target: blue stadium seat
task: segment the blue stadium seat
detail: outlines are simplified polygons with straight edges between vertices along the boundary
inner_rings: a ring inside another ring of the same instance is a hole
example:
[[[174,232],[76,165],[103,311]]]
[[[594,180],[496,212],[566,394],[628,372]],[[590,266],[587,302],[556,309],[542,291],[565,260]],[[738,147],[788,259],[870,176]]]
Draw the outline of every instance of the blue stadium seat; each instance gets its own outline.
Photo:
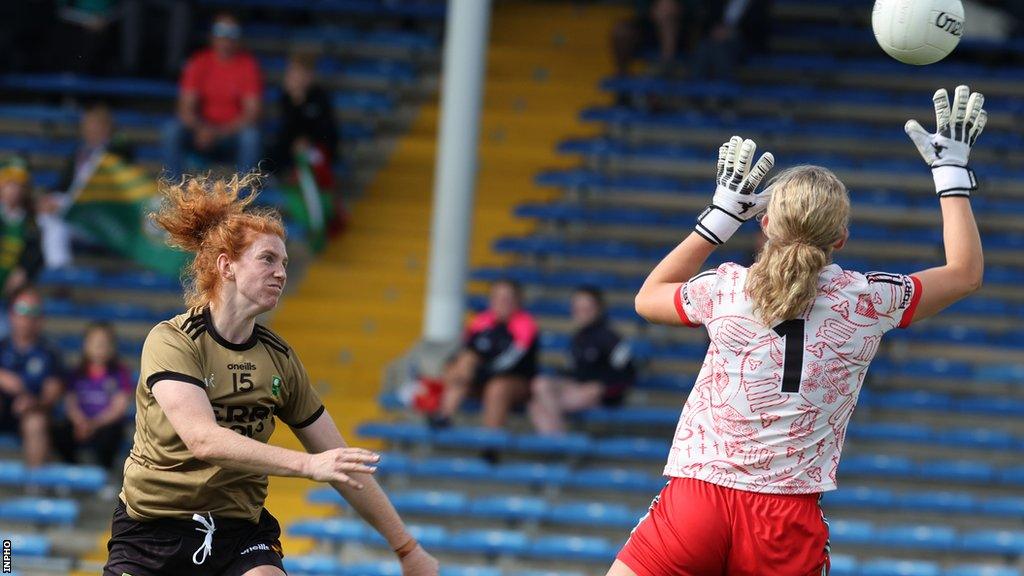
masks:
[[[393,442],[418,443],[426,443],[431,441],[433,435],[431,430],[424,424],[385,422],[368,422],[358,426],[356,433],[361,436],[368,438],[375,438]]]
[[[572,571],[538,570],[519,570],[508,573],[508,576],[584,576],[584,573]]]
[[[409,472],[413,475],[455,479],[471,481],[492,478],[494,470],[489,464],[479,459],[461,458],[425,458],[425,459],[410,462]]]
[[[899,495],[895,502],[899,507],[907,509],[938,513],[972,513],[978,510],[979,504],[971,493],[965,492],[939,491],[909,491]]]
[[[596,441],[594,447],[594,456],[622,460],[652,460],[661,461],[667,458],[671,445],[670,441],[646,438],[610,438]],[[678,409],[671,409],[673,415],[671,423],[675,422],[678,418]]]
[[[612,544],[605,538],[574,536],[547,535],[534,540],[529,550],[529,556],[540,558],[552,558],[560,560],[583,560],[599,562],[611,562],[614,558],[618,551],[618,546]]]
[[[529,541],[526,535],[519,531],[505,530],[484,529],[482,530],[465,530],[453,535],[445,544],[445,549],[472,554],[499,555],[522,555],[529,547]]]
[[[473,500],[469,505],[467,513],[472,516],[487,518],[495,518],[507,521],[523,521],[540,520],[548,514],[549,503],[541,498],[526,496],[493,496]]]
[[[848,555],[838,554],[830,554],[830,565],[829,576],[859,576],[857,571],[858,567],[858,563],[854,557]]]
[[[98,466],[83,466],[56,464],[48,464],[34,470],[29,471],[27,475],[27,483],[39,486],[85,492],[95,492],[106,486],[106,471]]]
[[[637,525],[639,519],[645,512],[622,504],[598,502],[572,502],[558,505],[551,508],[547,516],[548,521],[557,524],[600,526],[612,528],[631,528]]]
[[[1000,497],[990,498],[980,502],[978,505],[979,510],[987,515],[1011,517],[1019,518],[1024,517],[1024,497],[1007,496],[1009,497]]]
[[[518,452],[541,454],[551,454],[567,456],[581,456],[591,452],[591,439],[584,434],[567,434],[563,435],[520,435],[513,438],[511,448]]]
[[[288,534],[300,537],[308,537],[320,540],[339,542],[358,541],[366,538],[369,530],[366,524],[359,520],[344,518],[327,518],[323,519],[315,519],[299,520],[290,524],[287,529]]]
[[[865,562],[861,565],[859,575],[864,576],[940,576],[941,572],[939,565],[933,562],[890,558],[879,558]]]
[[[27,483],[28,476],[28,472],[22,461],[10,460],[5,461],[0,461],[0,485],[9,486],[21,486]]]
[[[928,525],[898,525],[877,527],[875,531],[875,540],[890,547],[906,549],[946,550],[955,546],[958,540],[956,530],[950,526]]]
[[[16,534],[5,534],[4,538],[11,540],[12,557],[16,558],[20,555],[35,557],[47,556],[50,552],[52,545],[50,538],[44,535],[34,534],[14,533]]]
[[[79,515],[79,507],[76,501],[29,497],[0,501],[0,520],[18,521],[39,524],[73,524]]]
[[[868,486],[857,486],[853,487],[843,487],[838,490],[825,493],[822,501],[825,508],[838,507],[846,508],[850,507],[859,508],[885,508],[893,505],[896,500],[891,490],[887,489]]]
[[[919,477],[926,479],[954,482],[981,483],[990,482],[995,476],[995,471],[991,465],[985,462],[965,460],[948,460],[944,461],[930,461],[919,464],[916,471]]]
[[[961,564],[946,569],[941,576],[1021,576],[1021,571],[1016,568],[1005,566],[990,565],[970,564]]]
[[[652,497],[659,492],[665,484],[665,480],[661,477],[647,474],[634,470],[622,468],[611,468],[609,469],[594,469],[577,471],[568,478],[567,484],[574,487],[607,490],[626,490],[651,494]]]
[[[829,522],[829,539],[839,544],[866,544],[875,542],[875,529],[873,524],[867,521],[849,520],[835,520]]]
[[[468,507],[467,497],[462,492],[427,490],[413,490],[409,491],[392,492],[389,496],[392,503],[400,513],[413,515],[420,514],[429,515],[456,516],[462,514]]]
[[[858,476],[863,475],[881,477],[903,477],[908,476],[914,471],[914,465],[912,461],[904,457],[884,455],[858,455],[845,457],[840,462],[840,476]]]
[[[496,481],[529,486],[561,486],[566,484],[573,478],[577,476],[578,472],[571,472],[568,466],[561,464],[550,464],[534,462],[515,462],[500,464],[494,468],[491,478]]]
[[[936,437],[941,443],[972,448],[996,450],[997,449],[1017,449],[1021,442],[1014,435],[1006,431],[992,428],[949,428],[941,431]]]
[[[1000,554],[1015,555],[1024,554],[1024,532],[1008,530],[979,530],[961,534],[960,548],[965,551],[986,554]]]
[[[306,574],[320,576],[332,576],[345,574],[345,569],[340,561],[335,556],[319,555],[311,555],[297,556],[289,555],[282,560],[285,568],[289,574]]]
[[[434,432],[433,440],[435,444],[439,446],[454,447],[466,449],[486,449],[507,450],[511,444],[511,435],[505,430],[480,427],[454,427]]]

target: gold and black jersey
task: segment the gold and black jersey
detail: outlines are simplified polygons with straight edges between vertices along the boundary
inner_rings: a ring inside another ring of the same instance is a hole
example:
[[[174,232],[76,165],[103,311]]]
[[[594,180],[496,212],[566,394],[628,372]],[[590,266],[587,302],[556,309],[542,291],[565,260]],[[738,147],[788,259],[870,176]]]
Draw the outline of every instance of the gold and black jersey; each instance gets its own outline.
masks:
[[[193,384],[206,390],[218,425],[266,444],[271,436],[277,418],[294,429],[308,426],[322,415],[324,408],[295,352],[275,333],[257,323],[250,338],[242,344],[231,343],[217,333],[207,308],[196,308],[154,327],[147,337],[142,352],[139,383],[136,393],[137,411],[134,444],[125,465],[122,498],[130,516],[138,520],[172,517],[191,519],[193,512],[211,513],[215,516],[258,521],[267,493],[267,476],[230,470],[196,459],[175,431],[152,394],[152,386],[160,381],[169,380]]]

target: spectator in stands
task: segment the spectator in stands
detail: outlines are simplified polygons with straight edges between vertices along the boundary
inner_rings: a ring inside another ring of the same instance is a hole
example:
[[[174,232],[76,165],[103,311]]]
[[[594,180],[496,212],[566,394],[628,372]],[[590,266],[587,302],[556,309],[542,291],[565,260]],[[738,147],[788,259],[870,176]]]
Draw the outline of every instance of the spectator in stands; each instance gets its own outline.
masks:
[[[771,0],[728,0],[720,2],[708,2],[703,4],[701,40],[693,55],[692,77],[702,79],[732,80],[735,74],[735,68],[744,55],[767,53],[771,27]]]
[[[440,410],[431,416],[430,423],[436,427],[445,427],[468,396],[481,394],[483,403],[483,425],[492,428],[502,428],[510,409],[526,401],[529,394],[529,383],[537,372],[538,342],[538,327],[532,316],[521,309],[521,289],[514,281],[502,280],[491,286],[489,308],[473,317],[466,332],[464,343],[455,360],[447,367],[443,376],[445,388]]]
[[[539,433],[552,435],[566,432],[565,414],[602,406],[621,406],[628,389],[635,381],[635,373],[629,344],[621,338],[608,321],[603,293],[595,287],[584,286],[576,289],[571,300],[572,323],[575,329],[571,346],[571,365],[567,373],[558,376],[539,375],[532,382],[532,397],[528,409],[531,421]]]
[[[692,20],[694,8],[690,2],[677,0],[636,0],[635,5],[635,15],[632,19],[620,22],[614,28],[612,34],[612,48],[617,74],[621,76],[628,75],[632,61],[642,52],[650,48],[656,48],[658,52],[658,64],[655,72],[659,75],[669,72],[676,59],[683,24]]]
[[[282,92],[278,104],[278,108],[281,125],[271,157],[279,171],[283,172],[295,166],[295,158],[302,156],[306,157],[313,168],[318,185],[322,188],[328,188],[333,184],[332,165],[339,141],[330,93],[316,83],[315,68],[316,56],[308,51],[292,54],[284,75]]]
[[[11,157],[0,163],[0,288],[2,297],[6,298],[35,279],[43,264],[43,258],[41,248],[41,234],[36,221],[35,209],[29,191],[30,175],[25,160],[19,157]]]
[[[0,341],[0,430],[20,433],[26,465],[34,467],[42,465],[47,459],[50,445],[49,424],[51,413],[60,400],[64,390],[60,357],[42,339],[42,300],[38,292],[29,287],[24,287],[11,297],[9,308],[11,331],[10,337]]]
[[[239,171],[248,171],[257,165],[260,155],[260,137],[258,129],[262,91],[262,80],[256,59],[240,48],[241,28],[239,21],[231,14],[220,14],[215,18],[211,33],[211,47],[192,56],[187,63],[181,78],[177,117],[166,125],[162,136],[165,168],[174,177],[181,173],[185,153],[192,152],[207,159],[230,155]]]
[[[78,367],[68,378],[68,391],[64,398],[65,418],[57,422],[53,429],[54,447],[64,461],[77,464],[79,452],[87,447],[94,450],[98,463],[108,470],[113,470],[116,456],[124,436],[125,417],[134,388],[130,373],[118,357],[116,336],[112,326],[101,321],[90,325],[85,331],[81,361]]]
[[[113,154],[131,162],[133,156],[131,148],[123,141],[115,138],[113,117],[108,107],[102,104],[96,104],[86,110],[80,119],[80,140],[76,152],[65,163],[57,189],[41,198],[37,204],[38,222],[42,232],[42,248],[46,267],[54,269],[69,266],[72,260],[71,231],[63,216],[71,206],[78,194],[88,183],[105,154]]]

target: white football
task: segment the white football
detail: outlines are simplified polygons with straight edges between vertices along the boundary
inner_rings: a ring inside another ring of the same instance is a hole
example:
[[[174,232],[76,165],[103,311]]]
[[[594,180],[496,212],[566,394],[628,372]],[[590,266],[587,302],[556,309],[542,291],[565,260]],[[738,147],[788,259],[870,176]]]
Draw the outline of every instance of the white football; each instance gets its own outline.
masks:
[[[937,62],[952,52],[958,44],[964,32],[964,11],[961,0],[875,0],[872,16],[872,26],[876,40],[885,52],[900,62],[915,65],[925,65]]]

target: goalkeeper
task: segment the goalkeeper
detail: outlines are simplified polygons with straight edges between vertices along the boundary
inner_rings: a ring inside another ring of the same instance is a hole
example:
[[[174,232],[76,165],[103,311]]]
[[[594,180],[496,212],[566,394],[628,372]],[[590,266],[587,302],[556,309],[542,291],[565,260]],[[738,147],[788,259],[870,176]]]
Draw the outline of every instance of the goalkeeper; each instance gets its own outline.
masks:
[[[637,311],[653,323],[706,328],[712,344],[682,412],[664,472],[670,480],[630,536],[608,573],[612,576],[656,576],[718,574],[826,574],[829,568],[828,528],[818,504],[820,494],[837,488],[836,477],[847,426],[868,367],[885,332],[927,318],[978,289],[982,280],[982,248],[968,198],[977,186],[968,164],[970,149],[984,127],[983,97],[960,85],[951,109],[944,89],[934,95],[938,132],[929,133],[913,120],[905,129],[931,168],[943,216],[946,264],[910,275],[846,271],[829,261],[848,240],[849,200],[845,186],[828,169],[801,165],[778,174],[764,192],[754,193],[774,162],[770,153],[753,163],[755,143],[735,137],[719,151],[718,186],[711,206],[700,215],[696,229],[651,272],[635,299]],[[744,222],[758,217],[769,241],[750,268],[732,262],[699,274],[700,267],[717,246],[727,242]]]

